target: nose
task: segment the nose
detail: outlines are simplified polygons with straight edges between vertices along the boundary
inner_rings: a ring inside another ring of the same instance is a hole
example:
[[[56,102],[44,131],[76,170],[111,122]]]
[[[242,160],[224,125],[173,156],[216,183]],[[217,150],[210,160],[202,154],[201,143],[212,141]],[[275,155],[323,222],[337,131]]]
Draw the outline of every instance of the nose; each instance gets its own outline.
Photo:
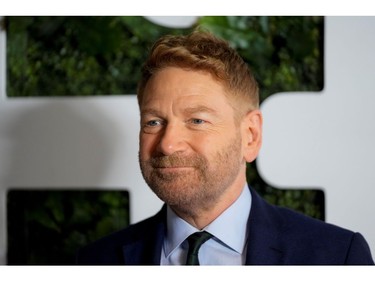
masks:
[[[157,147],[158,152],[162,154],[167,156],[172,154],[176,152],[182,152],[186,150],[187,146],[187,144],[184,135],[184,131],[182,127],[177,125],[178,124],[167,124],[164,129],[160,137]]]

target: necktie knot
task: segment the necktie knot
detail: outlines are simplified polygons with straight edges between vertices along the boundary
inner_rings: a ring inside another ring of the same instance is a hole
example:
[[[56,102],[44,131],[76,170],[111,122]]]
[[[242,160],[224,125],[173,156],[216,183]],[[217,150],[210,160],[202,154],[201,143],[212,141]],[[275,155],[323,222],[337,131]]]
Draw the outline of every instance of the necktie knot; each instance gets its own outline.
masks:
[[[187,238],[187,240],[189,244],[189,248],[187,258],[186,265],[199,265],[198,253],[201,246],[203,244],[208,240],[214,236],[205,231],[201,231],[203,232],[196,232],[191,235]]]

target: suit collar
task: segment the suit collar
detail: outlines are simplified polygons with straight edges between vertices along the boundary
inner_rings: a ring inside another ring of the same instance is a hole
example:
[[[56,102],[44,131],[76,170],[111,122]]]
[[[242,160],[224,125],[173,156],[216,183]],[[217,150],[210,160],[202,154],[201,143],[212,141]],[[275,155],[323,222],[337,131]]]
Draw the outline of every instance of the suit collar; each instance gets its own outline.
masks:
[[[254,190],[250,189],[252,196],[252,204],[250,212],[248,227],[249,233],[248,240],[246,264],[250,265],[251,264],[257,265],[266,264],[282,264],[284,252],[281,242],[281,235],[283,224],[283,219],[278,214],[273,207],[263,200]]]
[[[162,209],[154,216],[149,219],[143,223],[141,221],[140,225],[141,229],[134,233],[134,235],[123,245],[122,252],[123,250],[124,263],[127,265],[160,265],[160,261],[162,245],[166,229],[166,206],[164,205]]]

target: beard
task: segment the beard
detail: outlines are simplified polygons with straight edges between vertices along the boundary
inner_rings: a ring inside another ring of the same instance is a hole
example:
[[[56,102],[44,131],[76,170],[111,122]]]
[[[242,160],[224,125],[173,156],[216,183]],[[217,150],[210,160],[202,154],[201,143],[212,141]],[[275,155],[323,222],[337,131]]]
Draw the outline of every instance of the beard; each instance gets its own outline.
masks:
[[[182,212],[192,214],[198,209],[208,209],[218,202],[224,192],[228,189],[238,176],[243,162],[240,157],[241,147],[241,138],[238,136],[215,153],[210,160],[199,154],[184,156],[179,152],[166,156],[153,157],[145,161],[139,160],[142,174],[146,182],[152,190],[160,199],[173,208]],[[180,169],[164,169],[167,168],[178,168]]]

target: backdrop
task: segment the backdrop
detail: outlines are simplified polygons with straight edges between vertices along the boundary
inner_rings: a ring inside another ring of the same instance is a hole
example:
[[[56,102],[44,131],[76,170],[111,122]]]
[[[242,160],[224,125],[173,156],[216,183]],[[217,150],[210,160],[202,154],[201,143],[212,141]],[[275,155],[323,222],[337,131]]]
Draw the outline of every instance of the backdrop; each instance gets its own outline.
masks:
[[[258,160],[258,168],[264,180],[277,187],[320,188],[325,191],[327,221],[362,233],[370,243],[373,255],[375,254],[375,226],[374,221],[375,175],[372,171],[375,157],[375,110],[375,57],[372,52],[375,48],[375,17],[327,17],[325,25],[325,86],[323,91],[318,93],[280,93],[272,96],[261,105],[265,120],[264,129],[264,144]],[[6,264],[6,193],[9,188],[89,188],[99,189],[112,188],[125,189],[130,192],[130,202],[131,222],[136,222],[153,214],[159,210],[161,203],[144,183],[138,165],[138,133],[139,115],[135,96],[123,96],[76,98],[5,98],[5,35],[0,33],[0,86],[0,216],[0,264]],[[85,144],[91,142],[89,147]]]

